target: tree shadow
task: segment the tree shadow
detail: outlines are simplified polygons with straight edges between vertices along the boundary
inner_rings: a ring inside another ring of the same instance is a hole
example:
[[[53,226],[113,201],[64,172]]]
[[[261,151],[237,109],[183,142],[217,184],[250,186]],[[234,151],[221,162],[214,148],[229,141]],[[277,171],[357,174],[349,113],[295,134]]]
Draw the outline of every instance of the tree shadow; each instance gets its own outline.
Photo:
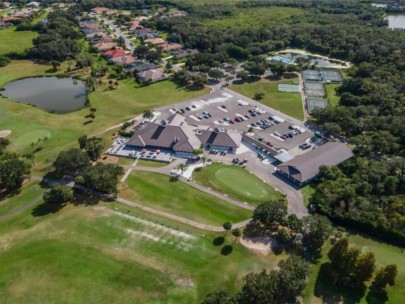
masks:
[[[37,217],[44,216],[49,214],[58,212],[60,210],[64,207],[64,204],[58,205],[53,205],[45,203],[42,204],[37,206],[31,211],[32,216]]]
[[[179,176],[177,175],[171,175],[169,181],[172,182],[178,182],[179,180]]]
[[[369,291],[366,297],[366,302],[369,304],[383,304],[387,302],[388,301],[388,297],[386,292],[385,290],[379,291],[376,290],[372,287],[370,287]]]
[[[218,237],[216,237],[213,241],[213,245],[216,246],[220,246],[224,243],[225,239],[224,237],[220,236]]]
[[[330,278],[327,273],[328,263],[321,264],[321,266],[316,279],[315,288],[315,296],[322,298],[324,303],[338,303],[342,302],[346,304],[352,304],[359,303],[365,294],[366,288],[364,285],[360,287],[356,288],[351,288],[332,283]]]
[[[229,245],[225,245],[221,250],[221,254],[225,256],[226,256],[230,255],[233,251],[233,247]]]
[[[83,206],[92,206],[97,205],[100,201],[101,200],[99,195],[90,192],[86,192],[83,190],[79,189],[75,189],[72,203],[76,206],[82,205]]]

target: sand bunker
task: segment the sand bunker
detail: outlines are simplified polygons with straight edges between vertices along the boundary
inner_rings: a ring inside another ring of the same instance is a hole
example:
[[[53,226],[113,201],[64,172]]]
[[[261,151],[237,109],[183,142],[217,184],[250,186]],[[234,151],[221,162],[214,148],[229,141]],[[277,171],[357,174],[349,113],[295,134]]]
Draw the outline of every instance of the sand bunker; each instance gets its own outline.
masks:
[[[256,254],[265,255],[265,256],[271,253],[271,238],[257,237],[252,238],[242,237],[240,240],[240,244],[247,248]]]
[[[12,131],[10,130],[1,130],[0,133],[0,138],[2,137],[6,137],[11,134]]]

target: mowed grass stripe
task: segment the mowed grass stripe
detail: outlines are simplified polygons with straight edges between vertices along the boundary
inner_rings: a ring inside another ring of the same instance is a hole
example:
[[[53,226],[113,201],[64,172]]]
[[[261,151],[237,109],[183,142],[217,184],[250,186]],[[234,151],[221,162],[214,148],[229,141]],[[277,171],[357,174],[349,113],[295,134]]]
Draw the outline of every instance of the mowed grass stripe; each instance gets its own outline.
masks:
[[[201,169],[193,173],[193,179],[199,183],[208,187],[210,187],[219,192],[224,193],[238,200],[247,202],[253,204],[258,204],[267,201],[281,199],[282,195],[272,187],[257,177],[250,173],[245,169],[235,166],[230,166],[217,163]]]
[[[169,176],[151,172],[138,171],[131,174],[127,181],[128,188],[123,190],[120,194],[124,198],[135,201],[160,210],[206,224],[222,225],[225,221],[239,222],[247,219],[251,217],[251,212],[247,210],[237,207],[210,195],[196,189],[180,181],[171,182]]]

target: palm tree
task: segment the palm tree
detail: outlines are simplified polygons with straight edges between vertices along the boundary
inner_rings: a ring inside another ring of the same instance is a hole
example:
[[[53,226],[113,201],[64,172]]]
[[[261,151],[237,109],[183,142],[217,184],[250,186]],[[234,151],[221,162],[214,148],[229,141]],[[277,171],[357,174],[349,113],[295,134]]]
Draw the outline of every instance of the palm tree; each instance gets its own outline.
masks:
[[[149,110],[146,110],[143,114],[143,118],[147,119],[148,120],[152,119],[154,116],[153,111]]]
[[[228,221],[227,223],[226,221],[223,225],[223,227],[226,231],[226,236],[230,230],[231,230],[233,225],[232,224],[232,223]]]
[[[242,232],[240,228],[236,228],[232,230],[232,234],[235,238],[234,244],[242,234]]]
[[[177,167],[177,169],[181,171],[181,173],[182,175],[187,168],[187,165],[184,163],[180,163]]]

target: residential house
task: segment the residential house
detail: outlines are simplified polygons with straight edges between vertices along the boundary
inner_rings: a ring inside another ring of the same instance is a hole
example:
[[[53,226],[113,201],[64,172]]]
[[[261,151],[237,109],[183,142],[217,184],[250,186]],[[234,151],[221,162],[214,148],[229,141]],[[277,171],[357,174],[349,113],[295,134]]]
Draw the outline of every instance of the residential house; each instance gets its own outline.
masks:
[[[119,64],[126,65],[134,63],[137,59],[136,57],[128,55],[123,55],[125,56],[114,57],[109,59],[110,62],[114,64]]]
[[[137,78],[145,82],[152,83],[162,80],[167,79],[166,74],[165,76],[164,69],[162,68],[156,68],[154,69],[148,70],[141,72],[137,73]]]
[[[101,13],[109,11],[109,9],[105,7],[94,7],[96,8],[92,8],[91,11],[96,14],[101,14]]]
[[[161,47],[163,51],[170,52],[177,50],[182,49],[183,46],[181,44],[175,43],[167,43],[167,42],[162,45],[159,46]]]
[[[133,63],[126,66],[125,71],[128,72],[134,72],[132,71],[141,72],[157,68],[157,65],[156,65],[152,63],[141,61],[137,61]]]
[[[145,42],[144,40],[145,44],[150,44],[156,46],[162,46],[167,42],[161,38],[153,38],[151,39],[146,39]]]
[[[125,56],[126,54],[125,50],[124,50],[121,48],[116,48],[114,49],[102,52],[103,56],[104,56],[108,59],[114,58],[117,57]]]
[[[142,28],[140,29],[136,29],[134,32],[137,38],[140,39],[144,39],[142,40],[149,39],[158,38],[159,36],[156,32],[151,29],[147,28]]]
[[[95,48],[101,52],[111,50],[117,47],[116,43],[110,42],[112,43],[104,42],[101,42],[93,44],[94,49]]]

